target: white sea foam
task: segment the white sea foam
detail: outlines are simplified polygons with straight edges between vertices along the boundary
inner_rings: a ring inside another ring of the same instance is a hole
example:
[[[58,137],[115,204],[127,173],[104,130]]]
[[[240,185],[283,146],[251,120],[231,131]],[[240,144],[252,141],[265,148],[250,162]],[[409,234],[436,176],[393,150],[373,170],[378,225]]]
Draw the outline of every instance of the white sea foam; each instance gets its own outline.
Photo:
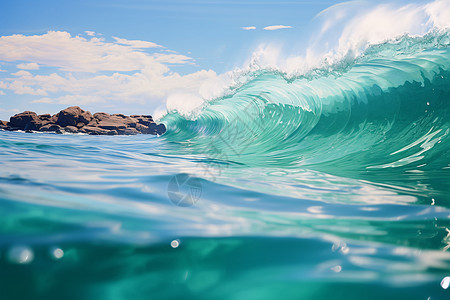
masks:
[[[450,27],[450,0],[438,0],[427,3],[417,4],[382,3],[374,3],[353,1],[335,5],[319,13],[314,20],[317,24],[311,35],[308,47],[303,55],[293,55],[298,49],[288,51],[280,46],[272,44],[261,44],[253,54],[245,68],[251,69],[260,68],[276,69],[291,74],[303,74],[314,68],[321,68],[325,65],[331,65],[341,61],[351,61],[363,54],[368,47],[397,39],[402,36],[408,35],[413,37],[422,36],[433,31],[448,31]]]

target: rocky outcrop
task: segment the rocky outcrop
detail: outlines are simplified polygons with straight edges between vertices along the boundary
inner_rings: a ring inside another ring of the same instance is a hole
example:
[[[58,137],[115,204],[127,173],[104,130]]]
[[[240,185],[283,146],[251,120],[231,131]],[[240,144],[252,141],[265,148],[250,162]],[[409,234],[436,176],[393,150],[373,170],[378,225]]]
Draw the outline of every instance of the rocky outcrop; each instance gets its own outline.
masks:
[[[15,115],[11,117],[9,122],[5,121],[0,121],[0,129],[8,130],[12,131],[17,130],[23,130],[31,132],[36,131],[64,133],[84,133],[92,135],[127,135],[146,134],[161,135],[167,130],[163,124],[156,124],[150,115],[135,115],[127,116],[123,114],[109,114],[103,112],[92,114],[88,111],[83,110],[77,106],[73,106],[63,110],[52,116],[49,114],[37,115],[35,112],[27,111]]]
[[[10,121],[8,125],[13,128],[19,128],[25,130],[35,130],[39,128],[39,127],[43,125],[41,120],[35,112],[27,111],[24,112],[16,115],[10,118]]]
[[[88,111],[85,111],[81,109],[81,108],[77,106],[73,106],[65,109],[59,112],[57,119],[56,124],[61,126],[63,127],[72,126],[76,126],[80,123],[87,125],[93,118],[92,114]]]

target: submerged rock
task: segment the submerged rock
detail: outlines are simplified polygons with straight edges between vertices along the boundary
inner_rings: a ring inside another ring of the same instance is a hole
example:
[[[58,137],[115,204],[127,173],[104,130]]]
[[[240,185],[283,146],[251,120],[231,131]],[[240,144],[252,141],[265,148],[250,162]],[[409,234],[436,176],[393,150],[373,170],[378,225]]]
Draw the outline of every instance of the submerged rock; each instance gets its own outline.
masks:
[[[92,115],[89,111],[82,110],[79,106],[73,106],[67,108],[52,116],[49,114],[38,115],[34,112],[30,111],[26,111],[15,115],[10,118],[10,122],[4,121],[0,121],[0,129],[7,130],[24,130],[28,132],[37,131],[63,133],[86,133],[92,135],[127,135],[146,134],[161,135],[167,130],[163,124],[156,124],[150,115],[135,115],[127,116],[123,114],[111,114],[101,112]]]

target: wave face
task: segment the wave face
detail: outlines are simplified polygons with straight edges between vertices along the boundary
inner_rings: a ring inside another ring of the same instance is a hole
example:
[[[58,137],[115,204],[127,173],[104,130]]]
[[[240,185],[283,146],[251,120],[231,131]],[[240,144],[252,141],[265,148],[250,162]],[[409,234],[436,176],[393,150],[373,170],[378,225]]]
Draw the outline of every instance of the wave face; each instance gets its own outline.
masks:
[[[161,120],[169,128],[165,137],[169,140],[187,145],[191,152],[208,154],[211,158],[225,160],[249,166],[291,166],[325,169],[329,171],[346,169],[363,170],[402,168],[422,170],[429,167],[442,169],[449,166],[448,156],[449,144],[444,142],[449,136],[450,62],[449,33],[435,33],[420,38],[404,37],[395,41],[371,46],[359,57],[350,62],[342,61],[332,66],[314,70],[300,76],[289,77],[283,72],[272,70],[259,70],[243,75],[244,83],[231,89],[228,95],[209,101],[202,110],[187,117],[175,112],[170,113]]]

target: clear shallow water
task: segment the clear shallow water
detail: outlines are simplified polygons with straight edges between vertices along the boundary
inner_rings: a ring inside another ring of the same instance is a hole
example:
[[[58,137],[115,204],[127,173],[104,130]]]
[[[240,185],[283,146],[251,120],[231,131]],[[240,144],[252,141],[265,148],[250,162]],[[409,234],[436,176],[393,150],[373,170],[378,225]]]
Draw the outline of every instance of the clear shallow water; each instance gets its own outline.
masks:
[[[444,34],[422,40],[406,39],[408,53],[396,44],[394,54],[390,44],[380,45],[344,68],[293,78],[274,71],[264,70],[248,74],[244,84],[232,88],[227,96],[212,101],[200,112],[188,117],[173,112],[162,119],[169,130],[164,136],[88,136],[0,132],[0,275],[1,299],[329,299],[449,299],[450,292],[442,280],[450,275],[449,112],[450,87],[448,72],[450,61]]]

